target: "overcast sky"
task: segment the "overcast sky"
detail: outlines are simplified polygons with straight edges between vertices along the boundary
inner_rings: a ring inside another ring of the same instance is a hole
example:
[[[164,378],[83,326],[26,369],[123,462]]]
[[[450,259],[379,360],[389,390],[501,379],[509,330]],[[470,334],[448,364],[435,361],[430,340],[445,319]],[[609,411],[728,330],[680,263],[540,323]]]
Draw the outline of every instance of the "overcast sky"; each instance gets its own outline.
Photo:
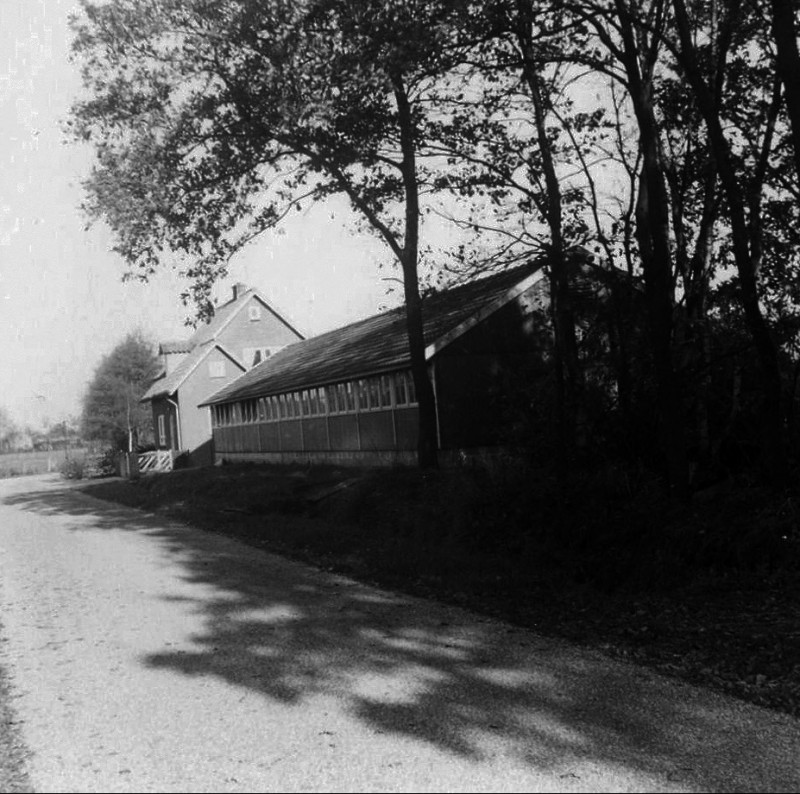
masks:
[[[72,0],[0,0],[0,344],[0,402],[18,423],[38,425],[79,413],[81,397],[98,361],[130,330],[140,329],[153,340],[183,338],[191,332],[183,324],[188,312],[178,299],[185,286],[177,276],[167,271],[147,285],[120,282],[125,266],[110,250],[110,236],[103,226],[86,230],[80,210],[81,182],[91,164],[90,151],[65,143],[60,124],[81,86],[76,69],[68,61],[69,41],[68,14],[76,8]],[[386,296],[386,272],[378,270],[378,261],[390,261],[378,240],[355,236],[342,208],[332,205],[295,217],[282,234],[262,237],[235,261],[229,278],[217,288],[221,302],[226,299],[234,282],[241,281],[258,288],[306,334],[318,333],[374,313],[383,304],[397,302],[398,297]]]

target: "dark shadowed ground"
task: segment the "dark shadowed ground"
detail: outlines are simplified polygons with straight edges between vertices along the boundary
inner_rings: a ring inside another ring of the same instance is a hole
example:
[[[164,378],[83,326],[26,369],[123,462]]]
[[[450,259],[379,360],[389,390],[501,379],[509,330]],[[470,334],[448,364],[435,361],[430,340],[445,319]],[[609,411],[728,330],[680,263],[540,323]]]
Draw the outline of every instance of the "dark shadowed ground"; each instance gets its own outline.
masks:
[[[593,525],[595,505],[574,505],[567,514],[574,522],[560,534],[529,529],[550,520],[552,507],[537,500],[477,494],[497,484],[446,474],[234,466],[180,472],[133,481],[99,481],[85,486],[92,495],[160,512],[196,526],[236,537],[247,543],[373,583],[467,607],[552,636],[561,637],[795,716],[800,712],[800,585],[794,560],[781,564],[800,539],[793,497],[757,489],[704,495],[683,512],[655,500],[650,511],[637,504]],[[642,521],[657,540],[649,545]]]
[[[702,691],[473,613],[361,585],[349,579],[248,549],[225,536],[248,522],[236,521],[215,533],[197,532],[180,522],[89,498],[77,489],[50,484],[5,493],[0,505],[9,580],[5,601],[14,624],[14,659],[39,781],[63,780],[85,791],[84,781],[117,781],[117,790],[261,790],[280,781],[299,790],[377,790],[680,790],[751,791],[797,786],[797,720]],[[309,546],[328,523],[312,516],[260,515],[261,534],[282,533]],[[305,493],[314,504],[325,486],[319,482]],[[339,548],[326,559],[350,556],[355,550]],[[399,571],[410,561],[397,558],[387,569]],[[191,789],[199,781],[215,780],[218,787]],[[276,493],[285,486],[278,477],[268,485]],[[349,537],[345,528],[330,537]]]

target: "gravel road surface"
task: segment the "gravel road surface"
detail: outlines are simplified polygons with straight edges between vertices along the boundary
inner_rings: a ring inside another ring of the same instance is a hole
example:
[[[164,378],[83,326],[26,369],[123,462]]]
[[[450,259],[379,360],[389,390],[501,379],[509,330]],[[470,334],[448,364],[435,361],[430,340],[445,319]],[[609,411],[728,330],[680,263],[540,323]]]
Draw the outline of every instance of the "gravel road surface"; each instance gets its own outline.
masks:
[[[457,609],[370,588],[165,519],[92,499],[73,485],[49,476],[0,481],[0,603],[4,633],[0,647],[0,665],[7,670],[21,737],[30,752],[28,770],[32,787],[38,792],[279,791],[800,791],[800,722]]]

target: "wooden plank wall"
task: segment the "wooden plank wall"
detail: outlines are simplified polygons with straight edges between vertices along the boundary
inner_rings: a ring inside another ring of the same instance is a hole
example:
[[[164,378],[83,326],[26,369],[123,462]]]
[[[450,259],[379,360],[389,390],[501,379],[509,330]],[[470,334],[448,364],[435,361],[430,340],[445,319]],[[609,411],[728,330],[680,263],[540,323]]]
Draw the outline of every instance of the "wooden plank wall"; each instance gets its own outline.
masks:
[[[224,426],[215,427],[213,431],[215,451],[221,453],[306,452],[323,451],[354,451],[415,450],[417,442],[418,408],[414,406],[364,412]]]

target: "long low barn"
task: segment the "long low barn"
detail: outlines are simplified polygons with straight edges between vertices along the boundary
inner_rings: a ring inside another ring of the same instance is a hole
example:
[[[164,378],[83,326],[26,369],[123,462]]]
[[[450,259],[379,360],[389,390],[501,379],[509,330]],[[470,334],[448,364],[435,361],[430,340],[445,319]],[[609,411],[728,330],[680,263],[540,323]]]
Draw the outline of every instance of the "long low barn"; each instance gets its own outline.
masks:
[[[202,404],[210,406],[216,459],[234,461],[327,461],[343,463],[412,463],[416,461],[418,410],[411,376],[404,306],[290,345],[247,372]],[[524,266],[427,296],[423,304],[426,357],[435,392],[439,448],[444,451],[467,452],[494,447],[503,442],[502,392],[517,370],[542,354],[536,335],[541,329],[541,310],[547,305],[547,291],[542,269]]]

